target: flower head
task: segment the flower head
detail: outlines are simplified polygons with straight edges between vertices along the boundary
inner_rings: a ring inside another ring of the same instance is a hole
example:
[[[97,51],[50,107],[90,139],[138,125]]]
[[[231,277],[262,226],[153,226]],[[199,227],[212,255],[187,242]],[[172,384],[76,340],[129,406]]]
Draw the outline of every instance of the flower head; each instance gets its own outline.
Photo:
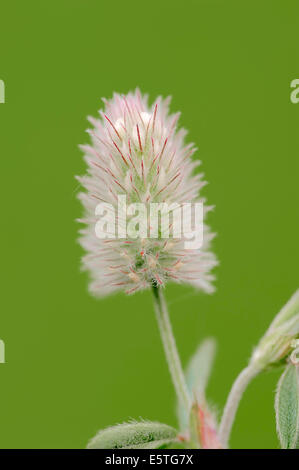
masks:
[[[292,348],[296,348],[291,355],[294,360],[298,351],[299,323],[299,290],[297,290],[286,304],[276,316],[270,325],[264,336],[261,339],[254,351],[251,359],[251,363],[261,369],[279,364],[292,352]]]
[[[79,194],[85,213],[81,221],[87,225],[81,232],[80,244],[88,252],[83,258],[83,266],[91,275],[90,291],[97,296],[105,295],[121,289],[129,293],[155,285],[163,285],[168,281],[188,283],[209,293],[213,290],[211,270],[217,263],[214,254],[208,250],[212,235],[207,226],[203,223],[203,242],[200,248],[186,249],[183,237],[165,236],[165,228],[157,231],[157,236],[152,236],[151,220],[145,219],[149,235],[135,237],[125,231],[125,235],[116,234],[112,226],[110,238],[101,238],[96,234],[97,208],[100,203],[116,217],[118,225],[122,231],[126,226],[128,216],[130,225],[135,223],[134,214],[124,205],[120,210],[119,206],[120,196],[125,197],[127,203],[143,204],[146,208],[156,204],[179,205],[204,201],[199,195],[199,191],[205,183],[202,179],[203,175],[195,172],[200,162],[191,159],[195,151],[193,144],[185,145],[184,138],[186,133],[183,129],[177,130],[178,113],[174,115],[168,114],[169,99],[163,100],[159,97],[150,107],[147,103],[147,96],[137,91],[124,96],[115,93],[111,101],[104,100],[105,110],[100,112],[100,119],[88,118],[94,128],[88,131],[91,137],[91,145],[82,146],[88,167],[87,175],[78,178],[87,191]],[[167,224],[166,229],[170,229],[174,219]],[[204,215],[210,208],[204,206]]]

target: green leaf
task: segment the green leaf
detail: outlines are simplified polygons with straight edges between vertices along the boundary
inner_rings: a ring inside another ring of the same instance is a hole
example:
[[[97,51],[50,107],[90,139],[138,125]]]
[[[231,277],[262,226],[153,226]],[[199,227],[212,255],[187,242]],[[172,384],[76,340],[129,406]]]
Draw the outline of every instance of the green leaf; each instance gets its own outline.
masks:
[[[212,338],[207,338],[200,344],[195,353],[190,360],[185,373],[187,386],[192,402],[195,395],[200,398],[204,396],[210,375],[216,351],[216,341]],[[187,429],[189,422],[189,417],[183,408],[178,404],[177,412],[180,428],[183,431]]]
[[[297,365],[290,363],[286,368],[278,383],[275,400],[276,422],[277,432],[282,448],[289,449],[299,448],[299,365]]]
[[[124,449],[157,449],[174,448],[178,448],[178,440],[177,442],[172,439],[160,439],[162,440],[157,440],[149,442],[148,442],[144,444],[135,445],[134,447],[124,447]],[[172,447],[172,445],[174,446],[176,447]]]
[[[98,432],[96,436],[88,443],[87,448],[90,449],[110,449],[127,448],[131,449],[138,448],[160,448],[168,444],[176,438],[177,431],[170,426],[156,422],[143,421],[139,422],[133,421],[132,422],[120,424],[112,427],[107,428]]]
[[[199,442],[199,437],[198,435],[199,427],[198,406],[195,402],[191,408],[190,412],[189,421],[189,432],[190,436],[189,437],[191,446],[189,447],[194,448],[198,448],[200,447]]]
[[[207,386],[213,364],[216,350],[216,341],[212,338],[206,338],[200,345],[190,360],[186,370],[186,376],[187,386],[191,396],[194,390],[200,393],[204,393]]]

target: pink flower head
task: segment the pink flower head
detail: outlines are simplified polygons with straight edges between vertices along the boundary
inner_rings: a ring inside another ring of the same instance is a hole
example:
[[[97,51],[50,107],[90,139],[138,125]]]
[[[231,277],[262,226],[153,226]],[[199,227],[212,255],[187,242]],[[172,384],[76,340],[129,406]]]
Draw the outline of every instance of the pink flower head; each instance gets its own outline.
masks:
[[[99,238],[96,233],[96,209],[99,204],[103,204],[116,214],[117,223],[122,223],[118,205],[120,196],[126,197],[127,204],[136,203],[149,207],[153,203],[181,204],[205,200],[199,197],[199,191],[203,187],[202,174],[195,173],[196,167],[201,163],[191,158],[195,151],[193,144],[184,144],[185,129],[177,129],[179,114],[169,115],[169,98],[163,100],[160,96],[150,107],[147,102],[147,96],[140,93],[138,89],[133,93],[129,93],[125,96],[115,93],[110,101],[103,100],[106,108],[100,114],[100,119],[88,118],[94,128],[88,131],[91,137],[91,145],[82,146],[88,168],[85,176],[77,178],[87,191],[79,194],[85,214],[81,221],[87,225],[81,232],[80,243],[87,252],[82,261],[84,269],[90,272],[91,278],[90,291],[99,297],[122,289],[128,294],[154,285],[163,285],[168,281],[190,284],[207,292],[213,292],[211,269],[217,264],[215,256],[209,249],[210,240],[213,236],[205,224],[203,226],[203,242],[200,248],[186,249],[182,238],[164,237],[163,232],[159,231],[158,237],[145,236],[133,237],[120,235],[114,232],[110,238]],[[146,218],[149,235],[152,227]],[[204,206],[204,215],[210,208]],[[129,214],[129,218],[132,224],[133,214]]]

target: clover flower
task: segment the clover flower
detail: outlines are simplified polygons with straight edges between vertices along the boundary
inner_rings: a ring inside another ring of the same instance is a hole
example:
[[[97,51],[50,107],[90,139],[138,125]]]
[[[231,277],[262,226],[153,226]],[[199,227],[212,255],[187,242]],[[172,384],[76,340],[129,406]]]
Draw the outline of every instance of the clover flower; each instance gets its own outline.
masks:
[[[110,101],[104,100],[105,108],[99,119],[89,118],[94,128],[88,131],[91,137],[91,144],[82,146],[88,168],[86,175],[78,178],[86,191],[78,195],[84,207],[84,218],[78,219],[87,226],[81,231],[80,243],[87,252],[82,261],[83,268],[91,274],[90,290],[96,297],[122,290],[129,294],[148,287],[152,290],[155,312],[169,370],[178,399],[177,405],[179,430],[159,422],[133,421],[101,430],[90,442],[87,448],[122,448],[127,449],[182,448],[218,449],[227,447],[232,427],[240,400],[248,384],[261,372],[273,366],[285,365],[286,369],[279,382],[275,403],[277,430],[283,448],[299,448],[299,373],[299,294],[298,290],[275,318],[255,349],[246,367],[240,372],[231,389],[219,425],[206,399],[205,390],[213,361],[215,346],[213,341],[207,340],[198,348],[184,373],[176,345],[162,287],[168,282],[187,283],[206,292],[213,292],[211,269],[218,263],[210,248],[213,235],[203,220],[211,207],[201,204],[206,201],[199,194],[204,184],[203,175],[197,172],[200,162],[191,158],[196,150],[193,144],[184,144],[186,131],[177,128],[179,114],[169,115],[169,98],[164,100],[160,96],[150,107],[145,96],[137,90],[124,96],[115,93]],[[191,204],[195,204],[195,224],[192,225]],[[178,230],[187,217],[187,227],[183,224],[183,234]],[[152,219],[152,207],[156,209],[156,218]],[[201,217],[200,225],[196,222],[199,213]],[[185,242],[194,236],[194,243]],[[159,211],[162,219],[159,227]]]
[[[77,178],[87,191],[78,195],[84,207],[84,217],[79,220],[87,225],[81,232],[80,243],[87,252],[82,261],[83,268],[91,274],[90,292],[99,297],[120,290],[130,293],[156,285],[164,286],[167,281],[190,284],[207,292],[213,292],[211,269],[217,264],[215,256],[209,249],[210,241],[213,236],[207,226],[203,224],[203,243],[200,249],[185,249],[183,238],[165,238],[162,230],[157,238],[147,237],[129,237],[121,238],[113,233],[110,239],[100,239],[96,234],[96,208],[99,203],[108,204],[119,214],[118,207],[119,196],[125,196],[128,203],[141,203],[148,207],[153,203],[181,204],[199,201],[204,202],[204,198],[199,198],[199,191],[205,184],[201,175],[195,172],[200,162],[191,159],[195,151],[194,144],[184,144],[186,130],[182,129],[176,130],[179,114],[169,115],[169,98],[164,100],[159,97],[151,106],[147,106],[147,95],[142,95],[138,90],[125,96],[114,94],[111,100],[104,100],[105,108],[100,114],[100,119],[88,118],[94,128],[88,131],[91,137],[91,145],[81,146],[88,167],[86,176]],[[204,215],[212,208],[204,206]],[[146,223],[150,231],[150,221]],[[133,220],[132,213],[128,219]]]

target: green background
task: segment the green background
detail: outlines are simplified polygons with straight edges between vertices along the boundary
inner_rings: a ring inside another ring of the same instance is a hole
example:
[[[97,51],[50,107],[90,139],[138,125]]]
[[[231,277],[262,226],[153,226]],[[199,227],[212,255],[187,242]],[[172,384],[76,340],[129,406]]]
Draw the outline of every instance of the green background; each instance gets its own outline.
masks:
[[[296,0],[269,1],[164,0],[138,1],[54,0],[50,2],[32,1],[5,2],[1,6],[0,53],[0,77],[6,83],[6,103],[0,105],[1,195],[1,297],[0,336],[6,344],[6,364],[0,364],[0,446],[11,448],[82,448],[99,428],[141,416],[175,425],[175,397],[164,358],[149,291],[127,297],[121,294],[98,301],[87,294],[87,275],[80,273],[81,247],[76,243],[78,226],[73,220],[82,214],[76,195],[79,189],[73,175],[85,173],[85,166],[77,144],[88,142],[86,115],[96,115],[102,96],[109,98],[113,91],[126,92],[138,86],[153,99],[159,94],[173,96],[171,109],[182,111],[181,124],[189,130],[189,140],[196,142],[209,185],[203,192],[216,207],[208,222],[218,234],[213,246],[221,263],[217,271],[217,292],[212,296],[196,293],[188,287],[169,285],[166,290],[178,346],[184,365],[200,340],[207,336],[216,336],[219,346],[215,369],[209,387],[209,396],[220,413],[231,384],[274,315],[298,287],[298,194],[299,106],[290,102],[290,81],[299,77],[298,44],[299,6]],[[273,405],[274,393],[279,372],[272,372],[259,377],[251,384],[242,401],[232,435],[231,446],[241,448],[277,448]]]

